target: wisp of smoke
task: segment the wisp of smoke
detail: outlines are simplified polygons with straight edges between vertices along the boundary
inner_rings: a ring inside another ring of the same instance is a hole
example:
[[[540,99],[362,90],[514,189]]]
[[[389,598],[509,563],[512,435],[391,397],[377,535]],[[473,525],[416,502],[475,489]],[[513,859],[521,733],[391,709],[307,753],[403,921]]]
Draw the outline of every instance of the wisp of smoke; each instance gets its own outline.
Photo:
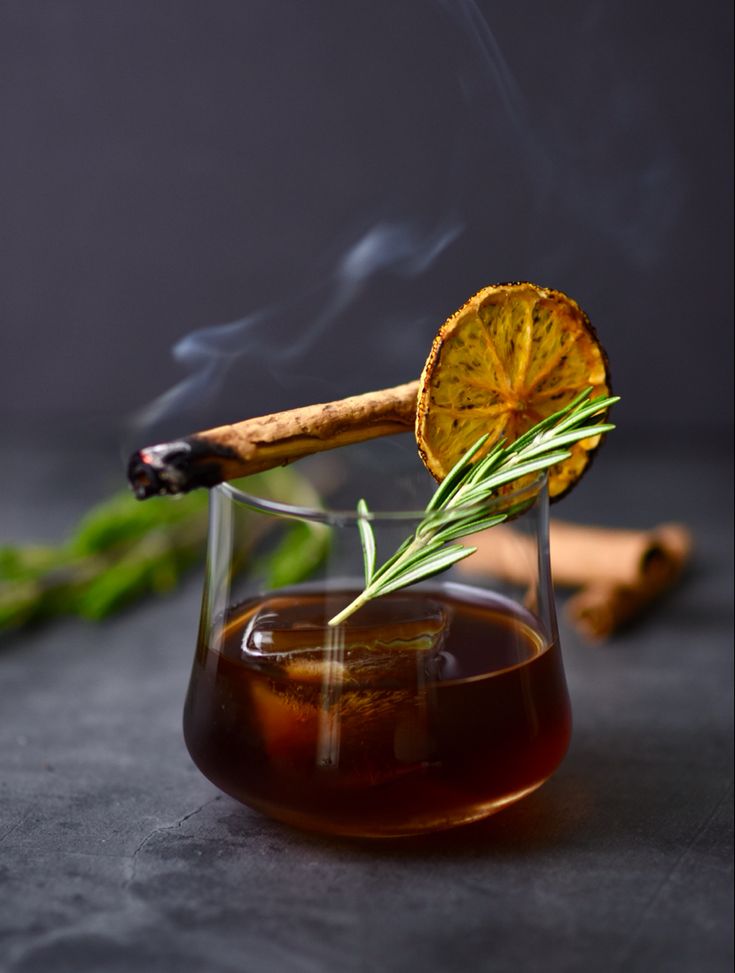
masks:
[[[190,374],[131,417],[131,432],[141,433],[170,416],[177,415],[194,405],[198,407],[214,398],[228,370],[245,355],[256,361],[266,354],[270,367],[284,371],[301,360],[306,352],[315,346],[340,316],[357,300],[364,289],[376,275],[387,272],[403,278],[414,278],[424,273],[457,238],[462,230],[461,224],[455,221],[443,223],[432,231],[424,234],[408,223],[379,222],[357,238],[339,259],[332,271],[318,288],[317,309],[309,325],[295,339],[291,331],[291,323],[298,308],[311,295],[299,290],[285,300],[257,310],[234,322],[205,327],[189,333],[173,346],[172,355]]]
[[[467,107],[463,130],[452,149],[463,170],[447,173],[448,189],[438,204],[432,231],[419,231],[420,220],[379,220],[357,235],[318,284],[292,291],[289,296],[232,322],[197,329],[178,341],[171,351],[176,362],[189,374],[132,417],[130,432],[138,438],[155,423],[210,404],[219,393],[228,372],[235,364],[243,375],[251,363],[260,363],[279,381],[293,382],[305,355],[322,344],[328,348],[349,308],[362,298],[381,273],[408,280],[426,273],[471,222],[483,194],[477,192],[478,180],[484,177],[466,149],[476,135],[477,119],[491,116],[486,105],[499,104],[492,125],[502,127],[503,116],[514,142],[513,157],[527,174],[529,202],[522,215],[531,230],[544,224],[544,208],[555,204],[575,214],[577,220],[613,240],[629,258],[644,266],[655,255],[660,237],[670,225],[671,202],[676,192],[676,176],[657,141],[646,147],[647,156],[640,159],[633,178],[626,181],[595,175],[605,167],[594,164],[615,140],[628,137],[629,125],[640,122],[628,114],[611,124],[615,114],[593,122],[591,144],[581,158],[569,157],[564,140],[534,123],[518,82],[504,58],[496,38],[475,0],[435,0],[436,8],[456,30],[464,51],[456,72]],[[570,254],[552,234],[545,235],[554,242],[537,263],[560,275]],[[409,327],[394,326],[389,341],[397,354]],[[384,333],[375,336],[372,351],[380,348]],[[486,195],[479,219],[491,204]],[[243,411],[257,406],[244,400]],[[596,37],[605,26],[594,26]],[[640,112],[640,98],[634,104]]]
[[[553,124],[545,131],[539,119],[532,118],[526,99],[487,21],[475,0],[435,0],[438,7],[469,43],[476,56],[461,74],[462,89],[468,105],[477,107],[479,100],[497,97],[514,135],[518,164],[530,176],[529,191],[537,205],[527,209],[539,224],[544,224],[542,208],[559,199],[579,223],[614,242],[623,258],[646,270],[656,258],[671,227],[681,198],[680,180],[672,147],[657,127],[656,108],[646,90],[632,89],[630,80],[614,60],[616,56],[606,41],[608,8],[601,4],[589,4],[579,25],[580,34],[575,45],[575,72],[578,77],[604,69],[611,82],[599,101],[582,117],[588,132],[559,133]],[[556,273],[563,269],[559,264],[569,259],[569,252],[556,242],[547,262]],[[637,153],[627,172],[610,169],[609,158],[628,158]],[[585,71],[584,57],[590,58]]]

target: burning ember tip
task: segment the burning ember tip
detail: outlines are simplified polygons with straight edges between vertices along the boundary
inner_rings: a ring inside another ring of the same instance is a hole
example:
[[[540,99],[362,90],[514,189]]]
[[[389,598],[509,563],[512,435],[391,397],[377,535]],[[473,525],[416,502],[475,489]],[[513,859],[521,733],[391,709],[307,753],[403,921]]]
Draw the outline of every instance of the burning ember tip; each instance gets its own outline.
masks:
[[[188,442],[182,441],[147,447],[136,452],[131,456],[128,467],[128,479],[136,497],[141,500],[160,495],[172,495],[188,491],[188,485],[191,448]]]

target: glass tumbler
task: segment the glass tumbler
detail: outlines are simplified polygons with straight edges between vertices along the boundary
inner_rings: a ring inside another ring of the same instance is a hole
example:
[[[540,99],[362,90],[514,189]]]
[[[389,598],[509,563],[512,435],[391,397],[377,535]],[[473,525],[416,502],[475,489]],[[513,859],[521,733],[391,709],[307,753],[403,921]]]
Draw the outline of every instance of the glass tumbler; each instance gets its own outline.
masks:
[[[252,495],[228,483],[211,490],[208,553],[199,636],[184,712],[185,743],[197,767],[221,790],[258,811],[296,827],[329,834],[374,837],[402,836],[449,828],[484,818],[535,790],[555,771],[567,749],[572,723],[559,643],[549,568],[547,491],[544,475],[520,490],[487,503],[487,514],[508,513],[508,521],[463,541],[479,549],[442,575],[370,601],[339,625],[327,624],[363,588],[363,559],[357,512],[303,508]],[[421,513],[382,511],[370,515],[380,565],[415,528]]]

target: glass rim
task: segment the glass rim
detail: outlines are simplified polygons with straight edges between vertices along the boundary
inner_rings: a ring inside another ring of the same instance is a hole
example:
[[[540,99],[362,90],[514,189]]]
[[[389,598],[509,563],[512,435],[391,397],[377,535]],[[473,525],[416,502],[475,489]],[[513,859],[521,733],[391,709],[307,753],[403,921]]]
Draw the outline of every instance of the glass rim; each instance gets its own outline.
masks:
[[[226,481],[213,487],[212,492],[249,509],[271,516],[278,516],[290,519],[340,526],[355,524],[361,519],[367,519],[372,522],[391,521],[421,521],[426,515],[425,509],[370,510],[365,518],[354,509],[332,509],[294,505],[250,494]],[[494,511],[502,513],[518,504],[534,500],[543,493],[547,483],[547,470],[542,470],[521,487],[483,502],[452,508],[437,516],[438,521],[456,519],[458,515],[477,513],[490,514]]]

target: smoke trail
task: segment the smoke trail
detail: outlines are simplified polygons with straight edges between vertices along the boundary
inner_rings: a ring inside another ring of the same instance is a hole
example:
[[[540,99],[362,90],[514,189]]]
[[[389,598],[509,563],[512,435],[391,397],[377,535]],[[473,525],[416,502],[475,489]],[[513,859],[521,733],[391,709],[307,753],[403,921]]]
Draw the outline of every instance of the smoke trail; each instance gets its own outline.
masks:
[[[229,323],[196,329],[176,343],[171,354],[187,375],[133,417],[132,426],[138,433],[163,420],[213,403],[232,369],[242,376],[253,366],[283,385],[306,381],[305,358],[317,348],[333,344],[347,311],[365,298],[381,274],[409,281],[427,273],[470,224],[488,220],[501,191],[487,184],[482,162],[483,151],[493,150],[488,133],[512,156],[511,162],[526,174],[524,212],[512,216],[513,226],[492,225],[496,239],[510,230],[532,237],[541,254],[535,258],[552,280],[568,271],[574,248],[552,232],[560,212],[612,241],[628,259],[643,268],[655,258],[672,221],[678,193],[677,173],[667,148],[651,120],[655,108],[622,77],[608,94],[608,104],[587,113],[587,143],[577,133],[571,150],[552,122],[532,115],[521,88],[476,0],[434,0],[435,8],[454,29],[462,49],[455,73],[465,106],[460,131],[451,147],[443,197],[435,201],[434,228],[421,231],[419,220],[378,219],[354,237],[317,284],[291,292],[289,296]],[[422,327],[417,306],[409,323],[405,311],[399,321],[382,311],[382,323],[372,325],[374,342],[368,350],[365,335],[353,335],[358,356],[390,346],[395,355],[405,354]],[[611,174],[606,157],[630,136],[631,130],[652,133],[637,146],[639,156],[627,180]],[[600,57],[601,47],[593,41],[604,35],[606,24],[600,20],[602,6],[591,5],[584,27],[591,35],[578,45],[580,56]],[[258,406],[240,399],[243,412]],[[312,384],[328,381],[312,374]]]
[[[286,300],[262,308],[234,322],[204,327],[189,333],[173,346],[172,357],[191,373],[135,414],[130,423],[131,431],[142,431],[193,406],[198,409],[215,398],[227,372],[245,357],[255,362],[267,359],[269,369],[277,370],[283,379],[294,365],[300,370],[304,355],[313,348],[377,275],[387,273],[406,279],[424,274],[462,232],[461,224],[455,221],[442,223],[432,231],[424,234],[408,223],[378,222],[355,240],[338,260],[332,271],[314,293],[299,290]],[[316,297],[317,309],[308,328],[294,341],[291,323],[303,305]]]
[[[498,96],[504,113],[510,124],[520,150],[517,154],[520,165],[531,175],[531,190],[538,196],[546,195],[552,178],[552,163],[542,148],[529,118],[529,110],[522,90],[504,56],[490,25],[474,0],[435,0],[438,7],[452,24],[456,25],[476,57],[460,69],[460,85],[466,104],[481,111],[483,106]]]
[[[629,79],[615,60],[616,52],[598,40],[607,36],[606,6],[591,3],[580,20],[580,34],[574,46],[574,75],[579,78],[599,76],[603,67],[614,82],[602,94],[606,101],[593,103],[581,118],[589,134],[580,151],[580,131],[574,131],[574,152],[552,122],[545,131],[543,118],[533,118],[520,86],[505,59],[496,38],[475,0],[435,0],[437,6],[470,44],[476,59],[462,68],[461,87],[467,104],[478,108],[481,100],[497,96],[517,142],[517,163],[531,176],[529,189],[539,210],[560,200],[579,222],[611,240],[624,258],[643,270],[653,264],[674,222],[683,191],[672,144],[660,128],[656,108],[649,93]],[[558,269],[567,256],[555,240],[554,249],[547,254],[548,261]],[[610,173],[610,159],[617,156],[629,162],[628,171]],[[583,83],[576,92],[584,94]]]

